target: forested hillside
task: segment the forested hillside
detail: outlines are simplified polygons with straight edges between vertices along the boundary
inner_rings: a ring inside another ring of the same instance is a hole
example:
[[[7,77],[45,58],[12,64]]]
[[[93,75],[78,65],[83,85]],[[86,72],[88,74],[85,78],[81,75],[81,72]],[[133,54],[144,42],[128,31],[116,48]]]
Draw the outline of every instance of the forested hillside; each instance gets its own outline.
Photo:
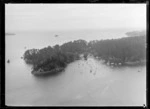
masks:
[[[83,40],[77,40],[68,42],[61,45],[56,45],[52,47],[50,46],[46,47],[42,49],[33,49],[27,50],[24,54],[24,59],[26,63],[34,65],[33,66],[33,71],[38,71],[36,70],[42,69],[42,71],[47,71],[58,68],[62,67],[65,68],[67,64],[68,63],[72,62],[75,60],[79,59],[80,55],[83,54],[84,54],[86,58],[88,54],[91,54],[96,57],[100,57],[98,58],[106,61],[105,62],[113,63],[116,65],[120,64],[122,65],[127,62],[140,62],[146,59],[146,36],[144,35],[140,35],[142,36],[138,36],[126,37],[118,39],[98,40],[87,42]]]

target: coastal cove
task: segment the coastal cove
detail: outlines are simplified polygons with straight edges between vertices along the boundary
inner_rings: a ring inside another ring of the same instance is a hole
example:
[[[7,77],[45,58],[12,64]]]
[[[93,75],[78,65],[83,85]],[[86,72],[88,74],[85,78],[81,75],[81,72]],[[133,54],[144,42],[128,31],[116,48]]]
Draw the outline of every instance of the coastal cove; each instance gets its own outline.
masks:
[[[32,49],[26,50],[23,57],[25,61],[27,64],[31,64],[33,65],[32,70],[32,74],[37,75],[43,75],[48,73],[59,72],[66,67],[68,63],[75,62],[73,61],[78,60],[82,57],[81,56],[86,60],[89,55],[90,55],[100,60],[102,60],[108,65],[119,66],[130,65],[134,66],[135,65],[146,64],[146,35],[144,34],[139,34],[142,32],[137,32],[138,35],[127,37],[126,38],[101,40],[95,40],[88,42],[84,40],[81,40],[81,39],[68,42],[61,45],[56,45],[52,47],[51,46],[45,47],[41,49]]]
[[[38,77],[31,74],[31,67],[26,65],[23,60],[17,61],[21,65],[15,65],[15,62],[11,62],[7,68],[6,73],[6,101],[7,105],[16,106],[16,105],[27,106],[25,105],[32,106],[89,106],[110,106],[108,105],[116,106],[114,105],[121,106],[141,106],[146,103],[146,66],[122,67],[118,67],[120,68],[107,66],[100,61],[99,61],[92,57],[90,57],[85,61],[84,59],[75,61],[75,62],[69,64],[64,71],[47,76],[42,76]]]
[[[95,59],[105,65],[110,67],[113,68],[129,67],[146,66],[146,60],[131,62],[132,61],[128,62],[130,61],[123,63],[125,64],[119,63],[117,64],[110,61],[101,60],[97,57],[95,58],[95,57],[91,55],[87,55],[89,56],[86,56],[86,58],[82,56],[77,60],[83,60],[87,61],[91,56],[94,60]],[[36,71],[32,70],[31,73],[36,76],[52,76],[56,74],[57,76],[57,74],[62,72],[65,71],[66,67],[58,67],[52,70],[47,71],[43,71],[43,69],[41,69],[41,68]],[[92,69],[89,71],[92,72]],[[76,61],[75,59],[74,61]],[[139,73],[139,70],[138,71]]]
[[[53,46],[57,44],[61,45],[70,41],[78,40],[82,37],[83,40],[90,41],[97,38],[97,39],[102,40],[97,35],[104,36],[98,32],[89,33],[84,31],[77,34],[77,32],[73,33],[69,33],[53,32],[48,34],[32,33],[16,33],[16,35],[6,35],[6,54],[5,63],[6,69],[5,75],[6,89],[6,96],[5,100],[7,106],[116,106],[143,106],[143,104],[146,104],[146,65],[124,65],[126,66],[110,64],[109,62],[105,63],[105,61],[96,56],[88,54],[86,60],[84,57],[80,58],[80,56],[73,60],[67,62],[64,66],[64,70],[60,72],[46,76],[36,76],[32,74],[32,64],[27,64],[22,57],[25,52],[30,49],[42,49],[48,45]],[[112,33],[102,32],[106,37],[103,38],[107,40],[110,36],[110,39],[120,37],[128,37],[124,35],[127,31],[123,32],[117,31]],[[60,36],[54,37],[56,33]],[[6,63],[9,58],[10,63]],[[71,39],[67,38],[71,36]]]
[[[147,50],[148,46],[147,42],[147,3],[132,4],[120,3],[107,4],[103,3],[79,4],[78,3],[72,4],[65,3],[61,4],[57,3],[45,4],[23,4],[7,3],[5,6],[5,72],[5,106],[10,107],[64,107],[73,107],[84,106],[88,107],[92,106],[97,107],[109,107],[116,106],[114,107],[134,106],[147,107],[147,62]]]

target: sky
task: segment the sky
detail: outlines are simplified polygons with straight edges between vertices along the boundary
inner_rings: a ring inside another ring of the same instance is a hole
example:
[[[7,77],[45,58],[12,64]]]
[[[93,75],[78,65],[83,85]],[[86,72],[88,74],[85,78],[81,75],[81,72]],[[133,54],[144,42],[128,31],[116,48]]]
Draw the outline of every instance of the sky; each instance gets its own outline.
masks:
[[[91,29],[109,29],[114,28],[112,29],[123,28],[130,28],[145,29],[146,27],[146,4],[6,4],[5,7],[5,26],[6,32],[13,31],[39,31],[60,30],[72,30]]]

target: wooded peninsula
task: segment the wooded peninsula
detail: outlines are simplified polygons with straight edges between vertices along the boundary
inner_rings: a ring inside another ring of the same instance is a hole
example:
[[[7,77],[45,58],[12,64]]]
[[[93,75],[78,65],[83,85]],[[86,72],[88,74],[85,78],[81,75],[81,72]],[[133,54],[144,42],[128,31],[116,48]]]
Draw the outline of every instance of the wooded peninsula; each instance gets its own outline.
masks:
[[[40,49],[30,49],[26,51],[25,52],[23,57],[26,63],[32,65],[32,74],[37,75],[41,75],[59,72],[64,70],[67,65],[68,64],[76,60],[79,60],[81,55],[83,55],[84,59],[86,60],[89,54],[100,60],[102,60],[109,65],[120,66],[133,63],[136,64],[146,63],[146,35],[139,34],[141,35],[138,35],[127,37],[116,39],[99,40],[95,40],[88,42],[82,39],[68,42],[61,45],[56,45],[52,47],[50,46]]]

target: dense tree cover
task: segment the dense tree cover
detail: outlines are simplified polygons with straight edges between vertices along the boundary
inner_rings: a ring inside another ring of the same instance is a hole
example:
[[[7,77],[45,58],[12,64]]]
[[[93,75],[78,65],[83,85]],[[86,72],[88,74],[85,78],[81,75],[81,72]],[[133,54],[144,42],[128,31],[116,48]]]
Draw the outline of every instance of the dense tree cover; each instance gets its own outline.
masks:
[[[89,42],[89,45],[88,45],[93,52],[97,54],[96,55],[106,60],[107,62],[107,60],[117,62],[117,61],[123,63],[127,61],[138,61],[143,60],[146,56],[146,46],[145,48],[146,42],[146,36],[136,36],[132,37],[129,37],[118,39],[105,40],[97,41],[93,41]]]
[[[26,63],[34,65],[33,66],[33,70],[39,70],[37,69],[42,68],[44,70],[53,69],[57,67],[65,67],[66,63],[69,63],[77,59],[79,59],[79,53],[81,53],[85,51],[86,47],[86,41],[80,40],[76,40],[78,41],[70,42],[66,43],[61,46],[57,45],[56,45],[52,47],[49,46],[39,50],[37,49],[33,49],[27,50],[24,54],[24,61],[25,59]],[[52,63],[53,64],[48,64],[48,63]],[[47,68],[49,69],[46,69]]]
[[[107,62],[120,63],[124,63],[130,61],[134,62],[135,61],[140,61],[146,58],[146,36],[135,36],[133,37],[128,37],[117,39],[102,40],[98,41],[98,40],[91,41],[87,43],[86,41],[82,40],[71,41],[63,44],[64,45],[56,45],[52,47],[50,46],[46,47],[42,49],[33,49],[27,50],[24,54],[24,60],[28,63],[33,65],[33,70],[38,70],[39,68],[45,71],[46,71],[61,67],[66,67],[67,63],[73,62],[75,60],[79,59],[79,55],[82,54],[84,54],[84,58],[86,59],[89,53],[95,56],[97,56],[103,59]]]
[[[75,40],[74,42],[70,42],[66,43],[61,46],[61,50],[65,52],[79,53],[82,53],[86,51],[87,47],[87,42],[83,40]]]

